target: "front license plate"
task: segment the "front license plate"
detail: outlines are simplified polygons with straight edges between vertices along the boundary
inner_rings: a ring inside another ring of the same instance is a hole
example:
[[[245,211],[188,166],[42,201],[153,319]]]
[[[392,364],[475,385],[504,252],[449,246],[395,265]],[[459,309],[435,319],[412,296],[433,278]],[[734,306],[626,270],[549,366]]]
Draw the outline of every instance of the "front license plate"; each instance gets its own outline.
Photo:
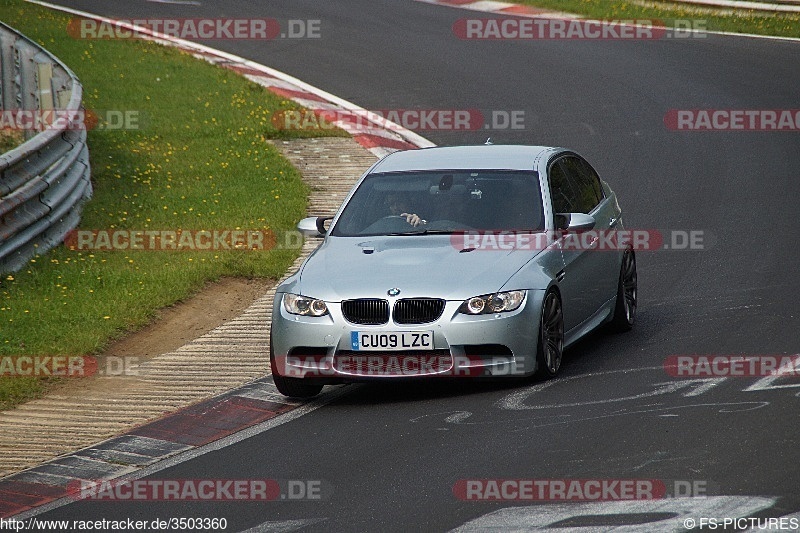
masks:
[[[351,348],[355,351],[396,351],[419,350],[429,350],[433,349],[433,331],[397,332],[365,332],[353,331],[351,334]]]

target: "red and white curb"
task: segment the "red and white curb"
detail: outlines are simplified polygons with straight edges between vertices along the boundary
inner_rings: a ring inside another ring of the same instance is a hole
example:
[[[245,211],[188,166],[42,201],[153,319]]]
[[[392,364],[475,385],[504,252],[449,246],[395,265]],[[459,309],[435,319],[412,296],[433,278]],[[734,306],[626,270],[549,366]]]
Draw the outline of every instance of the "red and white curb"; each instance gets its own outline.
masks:
[[[559,12],[547,9],[531,6],[491,0],[415,0],[420,2],[481,12],[495,14],[513,15],[521,17],[538,18],[573,19],[582,17],[571,13]]]
[[[225,447],[297,418],[317,409],[336,399],[344,393],[343,389],[335,388],[306,403],[296,403],[278,394],[270,375],[239,388],[190,406],[95,445],[0,480],[0,519],[12,517],[20,521],[75,501],[75,487],[81,483],[112,479],[122,481],[146,477],[184,461]]]
[[[154,42],[178,48],[208,62],[234,71],[280,96],[293,101],[312,111],[315,115],[336,116],[332,124],[350,133],[358,143],[380,158],[394,151],[436,146],[431,141],[399,125],[348,101],[315,87],[287,74],[250,60],[200,44],[166,35],[141,26],[37,0],[25,1],[84,18],[106,23],[147,36]]]
[[[68,496],[68,489],[77,482],[115,479],[135,472],[146,466],[183,452],[203,446],[296,409],[300,404],[282,397],[273,386],[270,376],[232,391],[192,405],[100,443],[4,478],[0,482],[0,517],[5,518]]]

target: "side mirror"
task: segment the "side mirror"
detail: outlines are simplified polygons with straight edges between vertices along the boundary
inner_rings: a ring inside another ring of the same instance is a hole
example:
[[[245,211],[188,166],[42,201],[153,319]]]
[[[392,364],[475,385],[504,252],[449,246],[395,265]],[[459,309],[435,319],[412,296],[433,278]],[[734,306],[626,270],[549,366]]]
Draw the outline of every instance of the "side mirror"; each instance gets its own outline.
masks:
[[[297,229],[306,237],[318,237],[323,236],[327,233],[327,229],[325,226],[325,222],[332,220],[333,216],[321,217],[308,217],[301,220],[297,225]]]
[[[581,232],[590,230],[595,227],[596,221],[592,216],[582,213],[559,213],[555,215],[556,229],[569,232]]]

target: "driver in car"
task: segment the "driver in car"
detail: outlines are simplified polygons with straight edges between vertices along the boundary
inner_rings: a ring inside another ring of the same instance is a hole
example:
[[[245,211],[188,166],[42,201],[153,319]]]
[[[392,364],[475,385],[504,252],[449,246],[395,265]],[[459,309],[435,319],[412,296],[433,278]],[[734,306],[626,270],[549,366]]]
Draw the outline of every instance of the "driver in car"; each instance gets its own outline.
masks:
[[[408,199],[403,193],[397,192],[392,192],[387,195],[386,200],[387,206],[391,215],[405,218],[406,222],[415,227],[422,225],[427,224],[427,221],[423,219],[416,214],[410,211]]]

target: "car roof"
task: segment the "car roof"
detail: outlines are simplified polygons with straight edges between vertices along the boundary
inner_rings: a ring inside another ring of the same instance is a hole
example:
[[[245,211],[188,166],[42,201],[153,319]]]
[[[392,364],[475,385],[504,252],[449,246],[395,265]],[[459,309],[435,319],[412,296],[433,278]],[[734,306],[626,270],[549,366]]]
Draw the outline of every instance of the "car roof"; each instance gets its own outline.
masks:
[[[436,147],[395,152],[385,157],[373,168],[372,172],[396,172],[400,171],[497,169],[514,170],[533,170],[536,158],[545,152],[557,150],[553,147],[516,145],[475,145],[467,146]]]

